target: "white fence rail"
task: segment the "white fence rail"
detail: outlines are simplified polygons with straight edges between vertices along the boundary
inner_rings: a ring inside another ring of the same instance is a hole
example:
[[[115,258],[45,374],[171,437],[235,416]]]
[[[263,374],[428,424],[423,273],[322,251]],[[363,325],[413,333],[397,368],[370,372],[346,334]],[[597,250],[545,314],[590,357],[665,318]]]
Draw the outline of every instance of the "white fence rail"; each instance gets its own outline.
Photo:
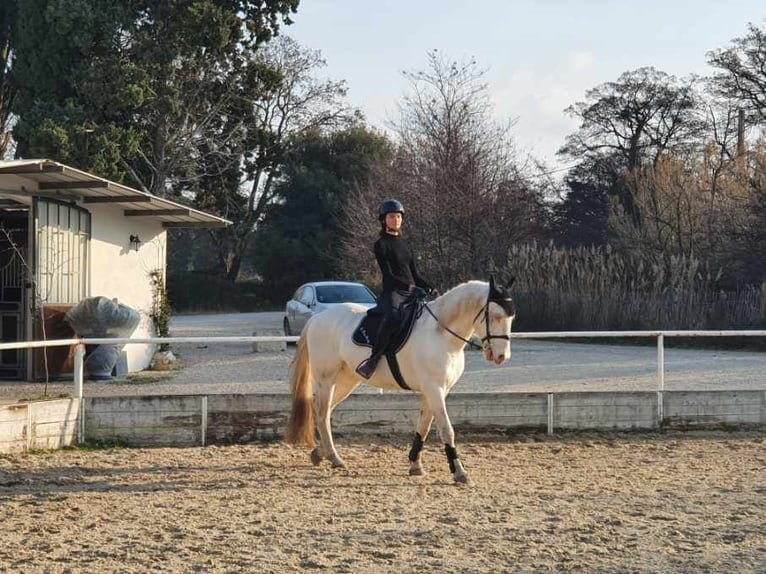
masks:
[[[298,337],[292,336],[221,336],[219,337],[113,338],[79,338],[44,341],[31,341],[8,343],[0,343],[0,351],[8,349],[42,348],[47,347],[76,345],[73,398],[83,398],[84,364],[85,345],[163,344],[199,343],[200,344],[292,342],[297,342]],[[534,332],[512,333],[511,338],[517,339],[630,338],[657,338],[657,384],[656,391],[661,392],[665,390],[664,341],[666,337],[766,337],[766,330],[703,330],[693,331],[671,330],[657,331],[578,331],[556,332]]]
[[[47,407],[38,403],[0,407],[0,452],[34,448],[48,448],[82,442],[86,439],[123,441],[133,444],[204,444],[280,436],[290,404],[288,395],[215,395],[131,397],[83,397],[85,345],[295,342],[299,337],[271,336],[233,336],[229,337],[182,337],[119,339],[115,338],[79,338],[62,340],[1,343],[0,350],[65,346],[76,346],[73,397],[50,402]],[[466,394],[448,397],[452,421],[467,428],[508,428],[529,426],[543,428],[550,434],[557,429],[656,429],[668,426],[699,426],[723,424],[766,424],[766,391],[666,391],[664,383],[664,337],[764,337],[766,331],[623,331],[514,333],[514,339],[611,338],[653,337],[657,339],[657,385],[655,390],[639,392]],[[355,432],[380,432],[410,430],[419,410],[419,396],[406,395],[354,395],[340,406],[334,418],[336,426]]]

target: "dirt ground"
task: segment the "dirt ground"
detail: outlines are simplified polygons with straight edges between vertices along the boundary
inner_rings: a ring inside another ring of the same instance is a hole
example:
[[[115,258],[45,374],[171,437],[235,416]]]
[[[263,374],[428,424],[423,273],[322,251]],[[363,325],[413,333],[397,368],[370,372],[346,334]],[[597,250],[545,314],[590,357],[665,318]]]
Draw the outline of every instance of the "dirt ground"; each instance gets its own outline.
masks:
[[[474,488],[452,485],[442,451],[433,436],[426,446],[426,477],[407,477],[408,437],[339,438],[339,451],[349,465],[349,472],[310,466],[307,450],[274,443],[195,448],[72,450],[0,457],[0,521],[4,537],[0,550],[0,572],[121,572],[216,573],[317,571],[334,572],[552,572],[761,573],[766,571],[766,429],[743,431],[670,432],[659,434],[482,435],[459,436],[459,453],[476,484]]]

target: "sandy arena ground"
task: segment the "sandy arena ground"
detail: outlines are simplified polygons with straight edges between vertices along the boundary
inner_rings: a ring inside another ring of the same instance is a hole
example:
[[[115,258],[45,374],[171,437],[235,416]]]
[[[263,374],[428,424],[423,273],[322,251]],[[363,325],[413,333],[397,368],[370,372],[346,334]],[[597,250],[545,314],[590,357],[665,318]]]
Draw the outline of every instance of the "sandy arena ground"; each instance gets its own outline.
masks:
[[[471,572],[728,573],[761,573],[766,571],[766,428],[755,431],[670,432],[663,434],[599,434],[484,436],[459,436],[459,450],[476,487],[453,486],[443,455],[433,436],[426,447],[427,477],[407,477],[408,437],[338,439],[339,451],[349,465],[349,472],[310,466],[307,449],[294,449],[278,443],[195,448],[77,450],[0,457],[0,522],[4,536],[0,549],[0,571],[30,573],[121,572],[214,573],[319,571],[356,573]]]

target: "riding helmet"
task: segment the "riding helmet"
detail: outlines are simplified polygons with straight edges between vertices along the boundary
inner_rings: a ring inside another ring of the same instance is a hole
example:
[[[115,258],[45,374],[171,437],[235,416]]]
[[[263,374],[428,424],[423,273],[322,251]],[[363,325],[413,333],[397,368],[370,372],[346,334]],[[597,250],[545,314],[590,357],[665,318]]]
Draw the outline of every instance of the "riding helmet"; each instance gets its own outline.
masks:
[[[402,203],[397,200],[393,199],[387,199],[380,204],[379,209],[379,219],[384,219],[387,213],[393,213],[398,212],[404,214],[404,207]]]

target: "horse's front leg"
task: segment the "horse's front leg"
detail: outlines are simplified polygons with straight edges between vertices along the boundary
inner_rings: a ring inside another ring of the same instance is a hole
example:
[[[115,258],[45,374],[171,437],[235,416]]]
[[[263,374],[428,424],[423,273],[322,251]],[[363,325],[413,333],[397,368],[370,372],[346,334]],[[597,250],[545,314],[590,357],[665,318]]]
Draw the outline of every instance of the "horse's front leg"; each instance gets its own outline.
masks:
[[[433,418],[425,397],[422,398],[419,420],[417,430],[408,456],[410,463],[409,476],[421,476],[425,474],[422,464],[422,449],[429,433]]]
[[[447,414],[445,398],[445,391],[439,387],[435,387],[432,389],[424,390],[423,393],[433,417],[439,431],[440,437],[445,446],[445,451],[450,470],[453,476],[454,482],[470,485],[474,484],[463,467],[456,451],[454,430]]]

